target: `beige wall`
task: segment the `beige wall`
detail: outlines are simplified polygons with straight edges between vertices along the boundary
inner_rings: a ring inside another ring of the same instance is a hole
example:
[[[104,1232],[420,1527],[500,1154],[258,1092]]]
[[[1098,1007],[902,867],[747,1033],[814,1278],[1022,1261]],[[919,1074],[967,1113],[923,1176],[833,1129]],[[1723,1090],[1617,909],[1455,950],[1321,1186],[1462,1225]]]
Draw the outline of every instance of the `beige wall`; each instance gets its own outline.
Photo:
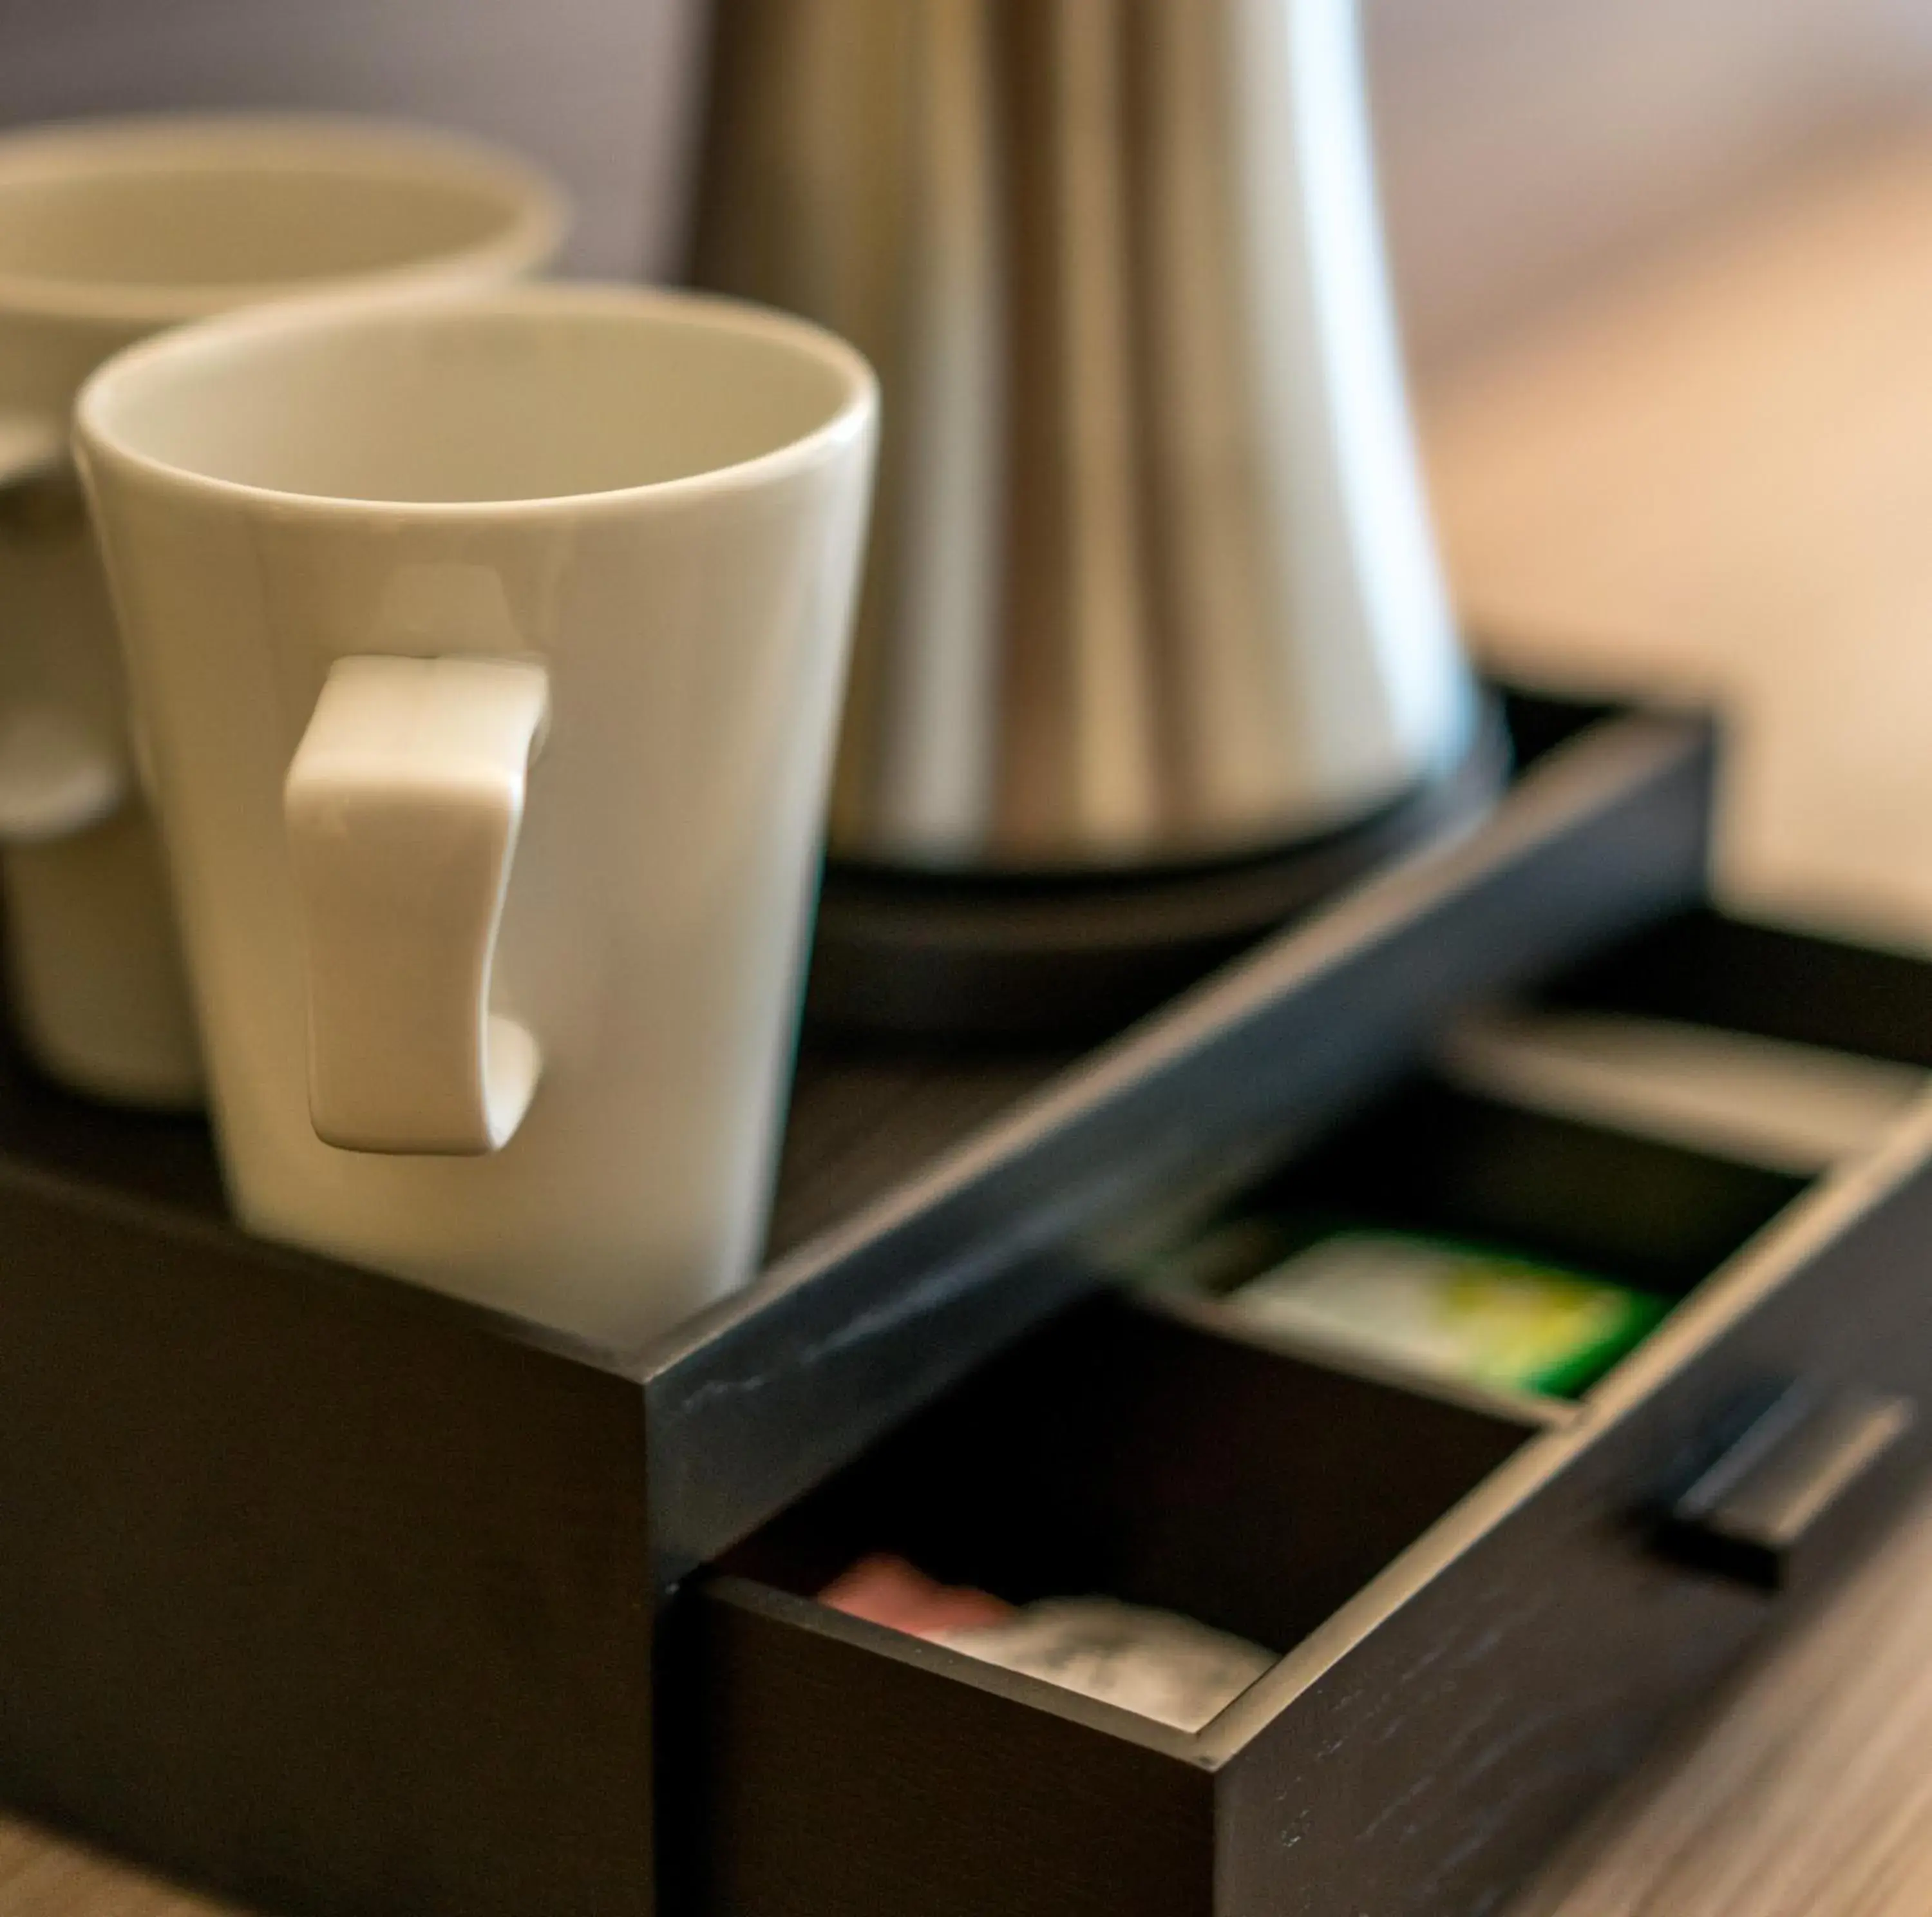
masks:
[[[1414,345],[1429,359],[1559,289],[1611,252],[1744,185],[1796,148],[1837,137],[1891,106],[1932,72],[1932,0],[1365,0],[1380,115],[1386,198]],[[546,161],[572,183],[584,212],[572,265],[603,274],[664,271],[676,255],[703,0],[0,0],[0,124],[62,114],[158,106],[258,104],[328,106],[418,115],[508,140]]]
[[[1932,98],[1932,0],[1365,0],[1384,158],[1384,191],[1414,348],[1424,360],[1444,354],[1532,302],[1552,296],[1604,258],[1750,186],[1799,152],[1850,137],[1915,98]]]
[[[518,146],[556,170],[572,185],[582,215],[569,263],[578,269],[613,275],[664,272],[676,256],[689,128],[688,88],[699,49],[701,0],[0,0],[0,125],[60,116],[160,108],[241,106],[302,107],[404,115],[468,129]]]

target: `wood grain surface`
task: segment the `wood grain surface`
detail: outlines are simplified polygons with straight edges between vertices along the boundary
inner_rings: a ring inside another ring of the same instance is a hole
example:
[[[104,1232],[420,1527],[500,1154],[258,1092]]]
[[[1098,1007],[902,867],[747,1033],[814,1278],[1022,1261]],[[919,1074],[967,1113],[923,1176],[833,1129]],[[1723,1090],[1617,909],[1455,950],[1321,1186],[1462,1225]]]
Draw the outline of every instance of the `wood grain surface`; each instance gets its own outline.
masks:
[[[1834,720],[1814,679],[1784,672],[1844,759],[1872,759],[1924,741],[1932,698],[1910,708],[1911,681],[1882,671],[1932,643],[1932,136],[1893,143],[1641,269],[1437,384],[1430,400],[1435,467],[1458,590],[1499,663],[1558,685],[1662,685],[1732,699],[1741,721],[1789,737],[1791,702],[1764,720],[1759,660],[1864,660]],[[1932,1906],[1932,1496],[1845,1586],[1716,1699],[1676,1746],[1654,1759],[1521,1903],[1512,1917],[1922,1917]],[[206,1917],[224,1909],[16,1823],[0,1821],[0,1917]],[[1894,856],[1855,867],[1850,903],[1824,840],[1802,833],[1785,868],[1740,880],[1812,902],[1818,912],[1932,930],[1932,883],[1900,867],[1892,817],[1918,789],[1898,771],[1831,816],[1841,834],[1876,817]],[[1772,778],[1760,816],[1774,823],[1804,791],[1803,767],[1786,787]],[[867,1099],[844,1092],[855,1136],[872,1124]],[[1013,1089],[994,1071],[988,1090],[995,1103]],[[810,1227],[802,1217],[782,1222],[782,1239]],[[1907,708],[1888,733],[1885,708]]]
[[[1932,1501],[1924,1501],[1830,1600],[1714,1699],[1671,1748],[1656,1754],[1511,1911],[1510,1917],[1922,1917],[1932,1906]]]
[[[1046,1050],[931,1054],[882,1047],[874,1056],[849,1045],[828,1056],[807,1044],[792,1090],[791,1116],[766,1245],[767,1260],[778,1258],[860,1207],[1052,1077],[1073,1055]]]

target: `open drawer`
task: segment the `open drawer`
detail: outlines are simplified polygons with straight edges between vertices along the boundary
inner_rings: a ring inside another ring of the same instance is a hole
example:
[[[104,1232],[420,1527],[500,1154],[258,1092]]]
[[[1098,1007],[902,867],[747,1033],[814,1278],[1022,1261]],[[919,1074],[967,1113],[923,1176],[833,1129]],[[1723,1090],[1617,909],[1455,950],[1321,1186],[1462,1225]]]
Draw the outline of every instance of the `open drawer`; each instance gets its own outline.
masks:
[[[744,1917],[892,1911],[901,1917],[1248,1917],[1492,1910],[1568,1821],[1775,1617],[1790,1589],[1833,1568],[1916,1460],[1910,1401],[1932,1387],[1932,1197],[1909,1173],[1923,1146],[1903,1134],[1892,1157],[1822,1184],[1460,1092],[1425,1076],[1311,1143],[1228,1208],[1304,1209],[1514,1246],[1666,1292],[1675,1306],[1646,1341],[1574,1402],[1426,1377],[1252,1327],[1211,1289],[1160,1289],[1081,1304],[993,1363],[722,1558],[674,1606],[665,1654],[691,1676],[676,1870],[691,1907]],[[815,1595],[854,1561],[881,1551],[1012,1603],[1091,1593],[1179,1614],[1270,1653],[1262,1675],[1193,1731],[820,1603]]]

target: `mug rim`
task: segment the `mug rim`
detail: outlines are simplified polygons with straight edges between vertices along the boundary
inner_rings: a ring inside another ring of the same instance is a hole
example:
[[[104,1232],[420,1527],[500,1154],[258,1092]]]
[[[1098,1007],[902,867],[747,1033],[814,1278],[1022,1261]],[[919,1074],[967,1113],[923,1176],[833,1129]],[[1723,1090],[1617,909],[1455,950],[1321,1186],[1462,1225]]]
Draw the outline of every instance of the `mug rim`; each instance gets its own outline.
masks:
[[[75,402],[74,437],[84,471],[90,458],[112,462],[156,484],[237,505],[272,507],[278,516],[344,520],[376,515],[422,521],[502,520],[620,509],[649,501],[686,501],[778,480],[828,460],[868,433],[879,413],[879,383],[871,364],[856,347],[829,328],[780,310],[728,296],[619,282],[557,281],[377,299],[350,293],[278,302],[176,328],[145,339],[111,357],[85,382]],[[394,500],[284,490],[209,474],[144,451],[117,434],[105,415],[123,388],[166,373],[173,362],[192,362],[226,341],[291,335],[316,335],[452,315],[479,317],[530,313],[591,315],[616,312],[645,323],[693,320],[785,348],[832,372],[842,387],[837,404],[818,425],[760,454],[696,471],[616,488],[487,500]]]
[[[73,278],[0,269],[0,314],[154,328],[185,323],[268,302],[433,285],[448,279],[535,269],[554,257],[570,225],[569,203],[561,187],[540,167],[505,149],[460,132],[378,116],[332,112],[245,112],[86,116],[22,126],[0,131],[0,185],[109,179],[174,165],[184,170],[228,162],[266,173],[466,186],[496,197],[502,219],[484,239],[394,263],[310,278],[176,282]]]

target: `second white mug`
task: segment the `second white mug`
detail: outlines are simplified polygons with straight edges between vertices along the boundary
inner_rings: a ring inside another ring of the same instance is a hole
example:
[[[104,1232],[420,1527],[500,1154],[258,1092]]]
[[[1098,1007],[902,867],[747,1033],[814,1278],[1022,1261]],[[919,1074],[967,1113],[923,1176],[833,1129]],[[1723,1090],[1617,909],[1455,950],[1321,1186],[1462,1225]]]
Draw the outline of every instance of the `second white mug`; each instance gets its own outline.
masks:
[[[355,287],[371,293],[495,282],[547,264],[564,230],[562,202],[545,181],[518,161],[448,135],[326,117],[236,116],[84,122],[0,137],[0,837],[14,1007],[27,1047],[46,1071],[88,1093],[139,1104],[183,1106],[199,1099],[200,1064],[152,828],[137,798],[111,620],[67,450],[72,398],[87,374],[122,346],[172,323],[296,292]]]
[[[262,311],[183,330],[124,354],[82,392],[77,438],[120,618],[208,1051],[218,1138],[238,1211],[250,1226],[630,1349],[748,1276],[760,1240],[792,1041],[877,432],[874,383],[856,352],[808,323],[726,302],[618,288],[548,287],[385,309],[332,302]]]

